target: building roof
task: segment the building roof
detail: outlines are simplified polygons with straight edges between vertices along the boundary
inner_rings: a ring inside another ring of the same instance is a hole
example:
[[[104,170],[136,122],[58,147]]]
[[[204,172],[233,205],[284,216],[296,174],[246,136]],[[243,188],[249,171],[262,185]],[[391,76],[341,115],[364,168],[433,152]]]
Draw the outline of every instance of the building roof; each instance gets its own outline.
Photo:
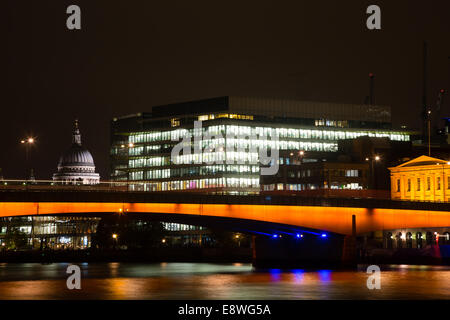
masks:
[[[151,117],[155,118],[188,115],[203,114],[218,112],[227,112],[240,114],[257,115],[272,117],[303,118],[338,120],[355,120],[386,123],[391,123],[391,110],[389,106],[335,103],[306,101],[284,98],[253,97],[233,96],[223,96],[214,98],[155,106],[151,107]]]
[[[75,166],[94,166],[94,161],[92,156],[90,152],[85,148],[78,144],[74,144],[62,154],[59,160],[58,167]]]
[[[448,161],[443,160],[423,155],[419,157],[411,160],[400,165],[390,169],[406,167],[412,167],[423,166],[441,164],[448,164]]]

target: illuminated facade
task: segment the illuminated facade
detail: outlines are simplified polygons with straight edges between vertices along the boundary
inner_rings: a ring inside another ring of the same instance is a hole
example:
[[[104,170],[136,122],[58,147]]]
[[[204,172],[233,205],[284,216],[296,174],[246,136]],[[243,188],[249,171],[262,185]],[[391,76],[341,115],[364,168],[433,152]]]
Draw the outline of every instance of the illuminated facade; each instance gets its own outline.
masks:
[[[269,176],[261,176],[261,191],[298,191],[328,189],[335,190],[359,190],[368,189],[370,171],[368,163],[341,162],[333,161],[322,161],[319,159],[304,159],[303,152],[291,152],[286,153],[282,152],[279,159],[280,164],[279,171],[276,175]]]
[[[55,216],[24,216],[20,217],[4,217],[0,218],[0,248],[4,247],[6,248],[10,247],[8,239],[15,230],[23,234],[26,240],[22,249],[50,249],[54,250],[75,249],[86,249],[91,247],[93,238],[97,230],[101,218],[97,217]],[[199,246],[211,243],[210,231],[203,227],[182,224],[162,222],[165,233],[164,242],[172,246]],[[132,223],[137,227],[143,223],[137,220]]]
[[[399,200],[420,201],[449,202],[450,196],[450,162],[426,156],[421,156],[417,158],[395,167],[389,169],[391,173],[391,198]]]
[[[292,100],[237,97],[222,97],[219,98],[155,107],[149,112],[114,119],[112,123],[111,168],[111,179],[115,181],[129,181],[131,190],[154,191],[164,191],[177,190],[240,193],[252,193],[261,190],[260,177],[259,153],[249,147],[256,146],[256,151],[266,143],[269,148],[277,148],[281,151],[299,151],[325,153],[337,152],[338,139],[352,139],[363,136],[376,137],[386,137],[396,141],[410,141],[410,133],[402,130],[391,130],[390,108],[381,106],[353,105],[306,102]],[[189,155],[181,154],[172,162],[170,153],[186,132],[194,136],[199,136],[201,147],[210,146],[217,147],[211,152],[193,153]],[[271,134],[273,131],[278,137],[278,142],[267,140],[263,142],[254,138]],[[201,121],[202,125],[201,132],[194,128],[194,121]],[[210,134],[214,139],[204,138],[205,134]]]
[[[16,217],[0,218],[0,244],[7,243],[8,234],[15,230],[20,232],[27,238],[27,248],[42,249],[46,248],[53,249],[85,249],[91,247],[91,239],[96,230],[100,218],[95,217],[55,216],[38,216],[34,217],[28,216]]]

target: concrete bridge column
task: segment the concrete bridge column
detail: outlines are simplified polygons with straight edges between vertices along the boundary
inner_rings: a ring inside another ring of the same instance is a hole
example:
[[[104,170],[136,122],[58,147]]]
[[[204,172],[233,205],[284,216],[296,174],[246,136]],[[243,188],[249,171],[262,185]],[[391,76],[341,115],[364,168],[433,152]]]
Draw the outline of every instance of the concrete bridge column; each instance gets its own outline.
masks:
[[[342,263],[344,243],[344,236],[326,234],[326,238],[320,235],[304,234],[302,238],[299,238],[295,235],[283,235],[275,237],[263,235],[258,235],[253,237],[253,266],[259,268],[291,268],[314,267],[341,267]]]
[[[327,233],[315,234],[311,233],[287,234],[261,235],[253,236],[252,240],[253,256],[253,264],[255,267],[268,268],[297,268],[308,267],[355,268],[357,264],[356,222],[356,216],[352,215],[352,235],[343,235]]]
[[[345,267],[355,267],[357,263],[357,252],[356,229],[356,216],[352,214],[352,235],[348,235],[344,237],[343,249],[342,258],[342,265]],[[365,241],[366,243],[366,238]]]

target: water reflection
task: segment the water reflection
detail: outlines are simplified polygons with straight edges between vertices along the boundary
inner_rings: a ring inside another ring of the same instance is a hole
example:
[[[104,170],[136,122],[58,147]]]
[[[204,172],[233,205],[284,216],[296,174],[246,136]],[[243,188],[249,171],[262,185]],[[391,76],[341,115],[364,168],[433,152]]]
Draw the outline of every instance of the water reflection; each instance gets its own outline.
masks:
[[[281,275],[281,270],[279,269],[270,269],[269,271],[271,276],[271,280],[274,282],[276,282],[280,281]]]
[[[29,263],[25,264],[4,264],[0,265],[0,299],[450,299],[450,267],[410,266],[388,266],[381,272],[381,290],[367,290],[366,283],[368,275],[363,267],[358,271],[310,270],[295,269],[286,271],[278,269],[254,270],[250,264],[169,263],[151,264],[119,263],[79,263],[82,273],[81,290],[67,290],[66,285],[66,269],[69,264],[65,263],[45,265]]]
[[[304,278],[304,270],[300,269],[294,269],[293,271],[292,269],[293,282],[298,284],[302,282]]]
[[[329,282],[331,279],[331,271],[329,270],[319,270],[318,273],[320,281],[325,282]]]

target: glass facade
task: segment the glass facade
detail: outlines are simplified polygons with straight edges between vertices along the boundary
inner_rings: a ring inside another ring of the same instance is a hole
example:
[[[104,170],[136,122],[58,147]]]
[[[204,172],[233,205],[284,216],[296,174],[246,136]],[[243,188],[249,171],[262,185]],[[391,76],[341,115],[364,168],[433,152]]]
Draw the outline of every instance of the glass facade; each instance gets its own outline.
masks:
[[[209,114],[193,117],[190,122],[179,120],[175,129],[172,120],[166,120],[166,127],[144,131],[138,130],[129,130],[115,134],[119,137],[111,146],[112,167],[111,180],[129,182],[131,190],[141,191],[201,190],[213,192],[258,192],[260,188],[260,176],[259,153],[260,148],[276,148],[282,151],[337,152],[339,139],[353,139],[364,136],[388,138],[395,141],[410,141],[410,133],[399,130],[345,128],[346,121],[316,121],[316,126],[287,125],[283,123],[262,123],[253,120],[253,116],[229,117],[222,114]],[[188,154],[181,153],[171,160],[171,149],[186,135],[193,137],[186,145],[193,151],[196,137],[202,150]],[[275,132],[278,140],[258,139],[262,136],[269,136]],[[203,119],[201,129],[195,128],[192,122]],[[350,177],[356,172],[347,172]]]
[[[38,216],[34,217],[29,216],[25,217],[0,218],[0,243],[5,243],[9,233],[13,230],[18,230],[26,236],[27,248],[40,249],[38,248],[65,249],[85,249],[91,246],[91,237],[95,232],[100,218],[52,216]]]
[[[22,234],[25,240],[21,249],[51,249],[55,250],[74,249],[86,249],[91,247],[92,243],[92,238],[96,231],[101,218],[95,217],[53,216],[27,216],[23,217],[18,217],[0,218],[0,247],[9,248],[11,240],[8,240],[16,230]],[[163,222],[162,224],[164,229],[167,233],[164,239],[172,244],[191,245],[200,245],[211,241],[208,230],[203,227],[183,224]],[[139,226],[143,222],[136,220],[134,225]]]

